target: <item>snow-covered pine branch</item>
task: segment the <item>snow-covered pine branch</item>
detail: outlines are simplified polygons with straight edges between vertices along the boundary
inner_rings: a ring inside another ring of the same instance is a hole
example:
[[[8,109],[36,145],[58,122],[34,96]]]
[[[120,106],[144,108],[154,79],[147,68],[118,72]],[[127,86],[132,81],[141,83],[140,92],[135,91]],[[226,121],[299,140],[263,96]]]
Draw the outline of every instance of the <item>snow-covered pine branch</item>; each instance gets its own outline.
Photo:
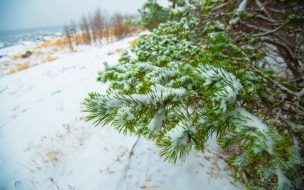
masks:
[[[176,163],[180,159],[184,161],[188,153],[193,149],[204,152],[207,139],[215,133],[219,144],[224,151],[234,146],[235,151],[225,157],[231,167],[235,169],[236,179],[242,178],[249,189],[299,189],[304,185],[303,178],[303,135],[304,131],[302,125],[304,116],[303,101],[302,70],[303,56],[300,46],[304,39],[299,34],[304,31],[295,24],[302,17],[297,10],[282,23],[285,14],[289,14],[281,2],[265,5],[258,1],[219,1],[205,0],[199,5],[191,1],[185,1],[185,5],[177,10],[168,11],[170,17],[167,22],[160,24],[149,34],[141,37],[137,45],[128,52],[123,53],[115,66],[105,65],[105,69],[99,73],[98,81],[110,83],[106,94],[91,93],[85,101],[87,120],[93,120],[95,125],[102,124],[110,124],[119,131],[125,133],[129,132],[154,140],[160,148],[160,155],[170,162]],[[270,51],[284,61],[272,63],[266,57]],[[282,68],[287,71],[279,75],[269,69]],[[295,6],[297,2],[286,2],[291,6]],[[151,15],[145,11],[144,16]],[[149,25],[147,18],[143,18]]]

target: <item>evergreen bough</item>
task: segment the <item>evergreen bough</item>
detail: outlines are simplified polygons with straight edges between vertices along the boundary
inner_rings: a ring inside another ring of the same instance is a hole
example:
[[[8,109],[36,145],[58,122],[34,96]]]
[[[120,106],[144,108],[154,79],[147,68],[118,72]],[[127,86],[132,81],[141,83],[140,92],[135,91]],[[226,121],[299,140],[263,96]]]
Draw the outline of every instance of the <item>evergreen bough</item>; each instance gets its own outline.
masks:
[[[111,125],[120,132],[141,135],[150,140],[154,140],[160,149],[160,153],[167,161],[175,163],[179,159],[184,161],[187,155],[193,148],[203,152],[208,138],[216,134],[218,143],[222,149],[226,150],[231,147],[236,147],[236,152],[230,156],[228,163],[236,170],[236,180],[243,174],[250,180],[246,185],[250,189],[300,189],[303,185],[303,146],[299,144],[300,138],[304,131],[304,127],[297,118],[303,117],[303,113],[296,113],[292,112],[287,115],[290,128],[280,121],[280,114],[286,105],[281,101],[293,91],[277,82],[284,78],[271,79],[271,73],[256,65],[264,59],[263,55],[254,49],[239,45],[232,42],[228,33],[226,25],[218,21],[205,22],[202,30],[200,18],[190,14],[176,21],[169,21],[161,25],[150,34],[141,36],[137,46],[133,47],[130,52],[123,52],[116,66],[111,66],[104,62],[104,71],[99,72],[98,81],[110,83],[106,94],[90,93],[84,102],[86,108],[83,112],[88,112],[87,120],[93,120],[95,125]],[[303,94],[303,90],[298,93],[293,93],[293,98],[299,100]],[[184,11],[178,10],[170,14],[179,16]],[[208,7],[211,2],[207,1],[202,6]],[[291,88],[296,89],[290,83],[286,82]],[[186,5],[184,13],[190,10]]]

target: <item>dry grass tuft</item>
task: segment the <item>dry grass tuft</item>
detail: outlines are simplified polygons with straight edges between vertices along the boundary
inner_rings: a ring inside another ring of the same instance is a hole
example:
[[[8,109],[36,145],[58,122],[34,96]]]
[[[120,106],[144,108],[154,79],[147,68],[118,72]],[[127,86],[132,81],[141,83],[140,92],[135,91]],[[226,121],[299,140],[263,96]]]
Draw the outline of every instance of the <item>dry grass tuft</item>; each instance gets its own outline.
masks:
[[[34,51],[34,55],[39,56],[43,56],[44,54],[44,52],[40,50],[36,50],[38,51]],[[37,49],[37,48],[36,47],[36,49]]]
[[[24,70],[29,68],[30,66],[29,62],[25,62],[24,64],[18,65],[17,66],[16,70],[19,71]]]
[[[117,52],[115,53],[119,53],[123,51],[123,48],[119,48],[115,50],[115,51],[114,53],[114,51],[110,51],[106,54],[109,55],[113,55],[115,52]]]
[[[20,71],[24,70],[29,68],[30,66],[29,62],[26,62],[22,64],[18,64],[15,69],[11,69],[9,72],[10,74]]]
[[[48,41],[44,42],[37,47],[40,48],[44,48],[55,47],[59,48],[58,47],[61,49],[64,49],[67,44],[67,43],[64,38],[59,38],[53,41]]]
[[[115,51],[118,53],[123,51],[123,48],[120,48]]]
[[[60,49],[57,47],[56,47],[52,48],[53,53],[54,52],[56,52]]]
[[[109,55],[113,55],[115,53],[111,51],[110,51],[106,54]]]
[[[21,59],[22,57],[22,55],[20,54],[16,54],[11,57],[13,60]]]
[[[48,151],[45,156],[46,156],[47,160],[53,164],[54,166],[55,164],[58,160],[59,152],[58,150],[51,150],[53,151]]]
[[[42,63],[45,63],[53,61],[58,59],[58,57],[52,57],[48,56],[48,57],[42,60]]]
[[[16,69],[10,69],[9,74],[13,74],[13,73],[17,72]]]
[[[130,46],[131,47],[136,46],[139,40],[139,38],[138,38],[134,39],[134,40],[129,42]]]

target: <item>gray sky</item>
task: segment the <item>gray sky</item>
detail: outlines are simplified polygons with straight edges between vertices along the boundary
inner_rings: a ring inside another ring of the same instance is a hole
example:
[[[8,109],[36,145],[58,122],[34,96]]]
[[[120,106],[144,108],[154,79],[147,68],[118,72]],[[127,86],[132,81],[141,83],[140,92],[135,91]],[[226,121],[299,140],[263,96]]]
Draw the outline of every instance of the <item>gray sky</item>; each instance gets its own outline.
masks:
[[[137,11],[146,0],[0,0],[0,30],[7,30],[18,29],[31,28],[51,26],[60,26],[73,19],[78,22],[82,14],[86,15],[90,12],[94,12],[96,8],[100,7],[102,11],[105,10],[109,13],[117,12],[126,13],[137,13]],[[158,0],[159,3],[165,6],[168,5],[167,0]]]

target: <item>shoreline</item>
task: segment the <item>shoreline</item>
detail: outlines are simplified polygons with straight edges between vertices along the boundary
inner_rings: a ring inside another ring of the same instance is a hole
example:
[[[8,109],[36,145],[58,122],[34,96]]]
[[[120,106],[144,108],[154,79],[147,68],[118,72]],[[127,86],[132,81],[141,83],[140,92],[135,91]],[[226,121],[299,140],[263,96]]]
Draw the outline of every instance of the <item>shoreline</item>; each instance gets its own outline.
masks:
[[[80,32],[70,37],[71,45],[66,37],[56,37],[52,39],[40,42],[25,41],[21,44],[16,45],[0,49],[0,77],[11,74],[42,64],[54,61],[61,57],[67,53],[79,52],[83,51],[88,47],[102,47],[110,43],[116,42],[124,39],[130,37],[139,35],[146,32],[138,29],[131,30],[130,32],[125,34],[125,35],[122,39],[118,39],[115,34],[115,28],[111,28],[102,38],[95,41],[92,41],[89,43],[84,39],[84,35]]]
[[[55,41],[63,38],[56,38],[56,39],[44,42],[37,43],[28,41],[22,44],[20,44],[0,49],[0,77],[27,69],[28,68],[44,63],[52,61],[58,58],[58,54],[59,55],[63,53],[67,51],[63,49],[63,51],[57,51],[60,49],[54,49],[57,47],[53,46],[40,48],[41,45],[51,41]]]
[[[63,37],[63,26],[52,26],[48,27],[44,27],[32,28],[22,29],[4,30],[0,31],[0,50],[3,48],[14,46],[28,41],[36,43],[39,43],[44,41],[48,39],[54,39],[59,37]],[[2,48],[1,46],[2,43]]]

